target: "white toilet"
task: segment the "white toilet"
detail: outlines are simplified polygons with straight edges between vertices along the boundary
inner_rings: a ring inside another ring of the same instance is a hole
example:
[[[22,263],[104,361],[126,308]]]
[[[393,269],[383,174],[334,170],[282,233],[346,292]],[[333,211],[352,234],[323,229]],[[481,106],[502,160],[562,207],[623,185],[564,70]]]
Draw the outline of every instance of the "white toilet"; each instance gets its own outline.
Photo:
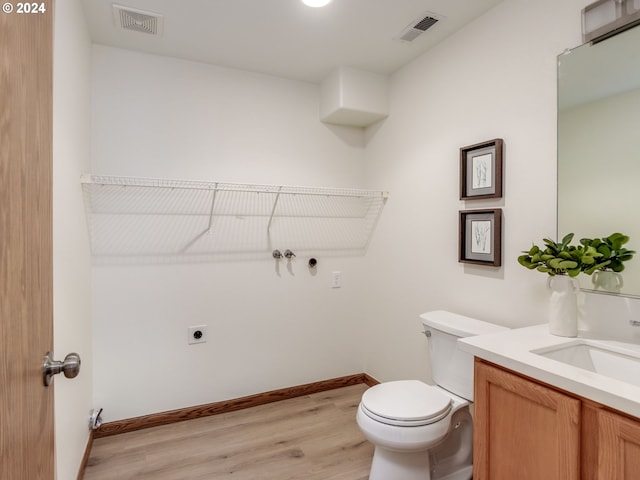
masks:
[[[369,480],[468,480],[472,478],[472,453],[473,425],[469,408],[473,399],[473,356],[457,349],[457,338],[500,332],[507,328],[445,311],[433,311],[420,315],[430,344],[432,375],[438,386],[431,386],[417,380],[407,380],[382,383],[367,390],[363,395],[356,415],[357,423],[365,436],[375,447]]]

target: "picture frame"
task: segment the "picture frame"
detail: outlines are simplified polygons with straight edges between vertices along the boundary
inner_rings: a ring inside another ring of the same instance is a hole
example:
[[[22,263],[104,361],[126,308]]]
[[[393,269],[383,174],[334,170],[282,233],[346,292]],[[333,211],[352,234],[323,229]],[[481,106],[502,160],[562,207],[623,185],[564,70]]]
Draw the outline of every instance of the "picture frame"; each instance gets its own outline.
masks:
[[[501,266],[502,209],[496,208],[494,209],[468,210],[459,212],[459,262],[496,267]]]
[[[498,198],[502,197],[503,179],[502,175],[504,158],[503,151],[504,142],[500,138],[460,148],[460,200],[467,200]]]

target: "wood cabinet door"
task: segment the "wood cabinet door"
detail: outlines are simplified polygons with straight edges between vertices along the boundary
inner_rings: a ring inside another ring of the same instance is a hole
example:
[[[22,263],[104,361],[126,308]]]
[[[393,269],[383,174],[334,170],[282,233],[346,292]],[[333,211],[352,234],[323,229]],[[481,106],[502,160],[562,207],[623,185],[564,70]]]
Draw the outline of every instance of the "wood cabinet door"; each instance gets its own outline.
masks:
[[[580,473],[580,418],[581,404],[580,400],[476,359],[475,368],[475,419],[474,442],[474,480],[578,480]]]
[[[594,468],[596,475],[590,477],[600,480],[634,480],[640,478],[640,423],[610,411],[599,409],[596,416],[596,431],[585,431],[585,435],[594,435],[597,439],[597,464]]]

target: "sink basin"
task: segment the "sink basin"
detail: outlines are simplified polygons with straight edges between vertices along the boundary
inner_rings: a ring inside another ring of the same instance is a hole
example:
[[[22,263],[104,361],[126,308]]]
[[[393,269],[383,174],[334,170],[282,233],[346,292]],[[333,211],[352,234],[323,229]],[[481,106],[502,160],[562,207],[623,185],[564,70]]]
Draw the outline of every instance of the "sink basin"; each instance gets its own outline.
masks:
[[[553,347],[547,347],[531,351],[532,353],[579,368],[593,372],[640,387],[640,353],[623,349],[589,340],[577,340]]]

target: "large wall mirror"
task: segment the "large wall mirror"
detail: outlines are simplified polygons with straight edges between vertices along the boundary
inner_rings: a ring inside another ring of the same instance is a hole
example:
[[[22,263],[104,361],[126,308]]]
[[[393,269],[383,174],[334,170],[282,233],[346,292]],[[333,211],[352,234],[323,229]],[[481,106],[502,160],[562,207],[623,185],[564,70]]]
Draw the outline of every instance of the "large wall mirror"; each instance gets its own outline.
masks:
[[[604,237],[617,231],[631,236],[626,247],[640,252],[640,27],[636,27],[599,43],[583,45],[560,55],[558,59],[558,237],[562,238],[566,233],[575,232],[575,241],[583,237]],[[619,276],[605,280],[602,275],[579,275],[581,289],[640,297],[640,253],[625,264],[625,269]]]

